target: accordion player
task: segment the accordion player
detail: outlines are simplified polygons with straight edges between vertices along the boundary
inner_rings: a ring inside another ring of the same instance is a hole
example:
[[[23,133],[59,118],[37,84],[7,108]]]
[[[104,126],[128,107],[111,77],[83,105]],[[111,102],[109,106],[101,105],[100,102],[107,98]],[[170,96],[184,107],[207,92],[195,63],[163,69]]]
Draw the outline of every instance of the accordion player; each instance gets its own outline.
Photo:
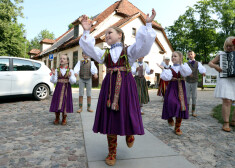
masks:
[[[221,78],[234,77],[235,77],[235,51],[231,52],[224,52],[220,53],[220,66],[222,70],[222,73],[221,71],[219,75]]]

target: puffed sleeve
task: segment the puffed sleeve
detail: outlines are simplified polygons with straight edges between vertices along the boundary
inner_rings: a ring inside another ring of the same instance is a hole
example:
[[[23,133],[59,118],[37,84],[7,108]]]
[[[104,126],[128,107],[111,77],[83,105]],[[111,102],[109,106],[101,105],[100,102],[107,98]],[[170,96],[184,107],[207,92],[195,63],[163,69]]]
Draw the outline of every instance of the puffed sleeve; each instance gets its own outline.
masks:
[[[192,74],[192,70],[191,69],[187,63],[185,63],[181,65],[179,69],[180,72],[183,77],[184,77],[188,76]]]
[[[76,78],[74,74],[74,71],[71,69],[70,68],[71,76],[70,75],[69,80],[70,84],[72,84],[76,83]]]
[[[87,31],[84,31],[83,35],[82,36],[79,41],[79,44],[80,46],[86,54],[101,64],[104,62],[104,58],[102,58],[102,57],[105,52],[105,50],[103,50],[97,47],[95,47],[95,41],[94,37],[92,37],[89,33],[91,32]]]
[[[206,68],[203,66],[202,65],[199,61],[198,63],[198,67],[199,73],[204,74],[202,73],[206,73]]]
[[[150,75],[150,69],[147,63],[143,63],[145,64],[145,69],[147,74]]]
[[[91,61],[91,71],[92,75],[93,75],[98,73],[97,67],[95,66],[94,61]]]
[[[53,84],[57,83],[58,76],[57,72],[57,68],[55,71],[55,75],[52,75],[50,79],[50,82],[55,83]]]
[[[160,74],[160,78],[164,80],[165,81],[170,81],[172,79],[173,75],[171,70],[169,69],[163,69],[162,73]]]
[[[135,75],[136,75],[136,64],[134,63],[131,68],[132,74]]]
[[[132,45],[127,48],[127,52],[130,65],[132,65],[135,61],[137,59],[145,56],[149,53],[152,46],[154,42],[156,37],[156,33],[152,27],[152,25],[151,23],[147,23],[146,26],[141,26],[136,35],[136,42]]]
[[[79,74],[80,68],[80,61],[78,61],[74,68],[74,73]]]

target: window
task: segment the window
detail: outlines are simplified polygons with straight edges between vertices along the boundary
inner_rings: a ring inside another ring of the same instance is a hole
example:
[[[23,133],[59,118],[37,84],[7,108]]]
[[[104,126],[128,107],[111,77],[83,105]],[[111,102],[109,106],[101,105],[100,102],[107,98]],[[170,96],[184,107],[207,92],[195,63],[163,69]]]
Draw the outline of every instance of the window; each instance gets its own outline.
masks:
[[[77,38],[79,33],[79,25],[75,25],[74,28],[74,38]]]
[[[136,28],[132,28],[132,35],[135,36],[136,36]]]
[[[46,60],[44,60],[45,65],[47,65]]]
[[[0,59],[0,71],[9,71],[9,59],[5,58],[7,59],[3,58],[5,59]]]
[[[57,57],[54,57],[54,58],[53,62],[54,60],[53,64],[53,68],[56,69],[57,67]]]
[[[13,59],[13,71],[34,71],[35,69],[32,62],[30,61],[18,59]]]
[[[73,68],[74,68],[78,61],[78,51],[74,51],[76,52],[73,52]]]
[[[41,65],[40,63],[35,63],[34,61],[35,70],[36,70],[40,69]]]

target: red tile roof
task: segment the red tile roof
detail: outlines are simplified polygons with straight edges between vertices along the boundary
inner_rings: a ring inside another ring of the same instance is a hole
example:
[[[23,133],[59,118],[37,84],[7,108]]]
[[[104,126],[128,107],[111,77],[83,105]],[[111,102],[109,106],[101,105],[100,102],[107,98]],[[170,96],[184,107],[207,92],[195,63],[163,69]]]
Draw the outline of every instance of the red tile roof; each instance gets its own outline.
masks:
[[[38,49],[32,49],[27,53],[30,54],[36,55],[40,53],[40,50]]]
[[[144,24],[146,23],[144,17],[141,15],[143,14],[137,13],[129,17],[127,17],[125,18],[120,20],[116,23],[109,27],[112,27],[113,26],[122,28],[123,27],[130,22],[135,19],[139,17],[140,17],[140,18]],[[95,35],[95,39],[99,39],[100,38],[103,42],[105,39],[105,31],[107,30],[105,30],[102,32],[96,36]],[[156,42],[160,47],[163,51],[165,53],[166,51],[161,43],[157,37],[156,38],[155,40]]]
[[[125,23],[126,22],[131,21],[131,19],[135,19],[134,15],[135,15],[138,13],[140,13],[144,22],[147,15],[140,10],[127,0],[121,0],[116,2],[110,6],[97,16],[93,21],[96,22],[95,25],[93,25],[90,31],[91,32],[93,32],[97,26],[101,23],[109,16],[114,12],[116,11],[116,14],[121,15],[125,18],[123,19],[122,19],[113,25],[121,25]],[[70,48],[76,46],[79,42],[80,37],[75,38],[77,39],[72,39],[66,42],[61,46],[59,47],[61,51],[62,50],[68,48]],[[152,24],[153,28],[155,28],[161,31],[166,39],[167,42],[172,51],[174,51],[165,33],[163,28],[157,23],[153,21]],[[162,45],[158,39],[156,39],[156,41],[160,46],[165,53],[165,50]],[[74,21],[73,24],[76,24],[80,22],[80,17]],[[101,33],[95,37],[96,39],[102,36]],[[96,41],[100,41],[99,39]]]
[[[47,38],[43,39],[40,43],[40,44],[43,43],[52,44],[56,42],[57,41],[50,39]]]

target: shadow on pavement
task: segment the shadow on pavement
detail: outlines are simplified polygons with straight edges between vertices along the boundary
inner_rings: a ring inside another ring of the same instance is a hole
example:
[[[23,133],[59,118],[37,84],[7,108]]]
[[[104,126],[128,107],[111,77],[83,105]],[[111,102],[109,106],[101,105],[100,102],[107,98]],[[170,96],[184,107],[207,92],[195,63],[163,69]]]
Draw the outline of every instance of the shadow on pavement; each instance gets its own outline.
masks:
[[[24,101],[38,101],[31,95],[18,95],[16,96],[4,96],[0,97],[0,104],[7,103],[19,102]]]

